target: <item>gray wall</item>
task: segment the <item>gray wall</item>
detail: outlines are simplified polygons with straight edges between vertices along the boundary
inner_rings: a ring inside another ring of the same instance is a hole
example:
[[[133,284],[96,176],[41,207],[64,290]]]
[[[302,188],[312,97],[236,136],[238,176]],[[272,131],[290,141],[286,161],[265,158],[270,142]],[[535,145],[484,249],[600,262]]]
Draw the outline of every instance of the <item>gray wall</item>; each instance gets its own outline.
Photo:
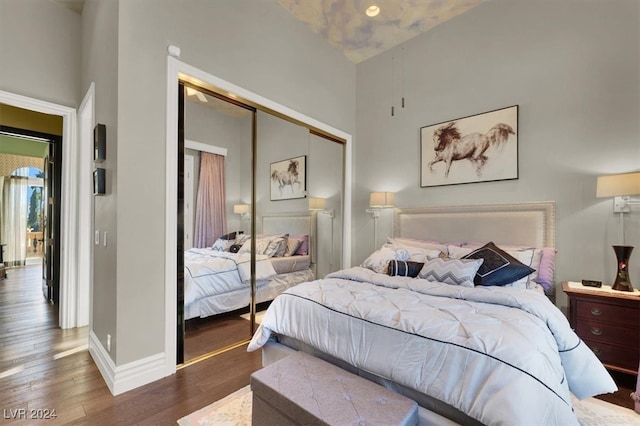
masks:
[[[240,216],[233,213],[233,204],[250,203],[250,192],[246,191],[251,179],[251,151],[252,113],[248,111],[244,117],[235,117],[215,110],[208,106],[191,102],[185,102],[185,138],[194,141],[227,149],[227,155],[225,159],[225,170],[227,209],[226,208],[228,232],[235,231],[241,229]],[[195,156],[194,173],[193,203],[194,213],[197,207],[197,191],[199,179],[199,166],[200,156],[198,151],[189,150],[190,154]],[[195,226],[195,215],[193,221]],[[247,226],[245,222],[245,232]]]
[[[80,88],[78,84],[80,73],[80,40],[78,36],[81,23],[79,15],[50,1],[32,0],[0,0],[0,89],[19,94],[71,107],[77,107],[80,96]]]
[[[181,60],[226,80],[347,132],[353,132],[355,120],[355,67],[276,3],[270,0],[230,0],[214,1],[192,0],[187,3],[167,0],[120,1],[118,44],[118,207],[110,214],[117,215],[118,229],[117,275],[118,365],[164,351],[164,270],[158,267],[158,260],[164,257],[164,217],[165,205],[164,182],[166,102],[166,48],[170,43],[182,48]],[[145,230],[145,250],[141,250],[137,236],[141,229]]]
[[[612,213],[612,200],[596,199],[596,177],[601,174],[626,172],[640,169],[640,57],[639,2],[634,0],[590,1],[561,1],[496,0],[490,1],[396,48],[357,65],[357,140],[355,153],[354,224],[354,263],[360,263],[373,249],[373,220],[365,211],[370,191],[394,191],[398,207],[449,205],[551,200],[556,202],[558,263],[556,281],[589,278],[612,282],[615,272],[615,259],[610,245],[620,242],[619,218]],[[519,104],[519,180],[420,188],[419,133],[421,127],[516,104]],[[395,94],[396,116],[391,118],[391,57],[400,66],[404,46],[406,108],[400,109],[401,71],[396,67]],[[640,209],[636,208],[625,218],[627,244],[640,246]],[[640,288],[640,252],[631,258],[632,282]],[[390,216],[380,218],[381,242],[389,231]],[[560,304],[566,303],[564,296],[559,295]]]
[[[92,330],[106,349],[107,333],[112,336],[110,356],[116,363],[119,344],[117,333],[119,320],[116,312],[117,290],[117,278],[116,274],[118,249],[117,217],[118,193],[117,177],[119,152],[118,147],[118,54],[117,50],[118,32],[118,2],[110,2],[90,0],[85,2],[82,17],[82,26],[81,97],[87,91],[91,83],[95,82],[95,121],[106,126],[106,160],[96,166],[106,169],[106,195],[94,197],[94,230],[108,233],[108,246],[94,244],[93,261],[93,276],[91,320]],[[139,240],[137,247],[144,247],[144,232],[137,230],[136,235]],[[139,188],[133,181],[131,185]]]

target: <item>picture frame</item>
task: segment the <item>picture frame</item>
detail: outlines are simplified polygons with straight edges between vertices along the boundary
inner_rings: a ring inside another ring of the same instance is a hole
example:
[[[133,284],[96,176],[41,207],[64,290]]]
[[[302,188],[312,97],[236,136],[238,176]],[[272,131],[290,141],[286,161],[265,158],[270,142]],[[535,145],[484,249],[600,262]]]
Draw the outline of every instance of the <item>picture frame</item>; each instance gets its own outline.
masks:
[[[94,128],[94,162],[98,163],[103,162],[106,158],[106,126],[103,124],[97,124]]]
[[[105,181],[106,173],[104,168],[98,168],[93,171],[93,195],[105,195],[106,191],[106,186]]]
[[[420,129],[421,169],[420,187],[426,187],[518,179],[519,175],[518,162],[518,105],[512,106],[425,126]]]
[[[306,198],[306,155],[296,157],[271,163],[270,166],[270,201]]]

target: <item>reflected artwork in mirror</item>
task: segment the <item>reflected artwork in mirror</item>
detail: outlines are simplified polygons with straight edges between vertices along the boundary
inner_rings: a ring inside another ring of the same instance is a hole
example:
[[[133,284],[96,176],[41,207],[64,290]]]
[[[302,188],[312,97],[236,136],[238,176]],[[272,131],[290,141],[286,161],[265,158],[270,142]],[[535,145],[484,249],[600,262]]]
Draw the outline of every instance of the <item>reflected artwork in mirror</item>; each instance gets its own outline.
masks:
[[[271,195],[271,201],[291,199],[306,198],[306,156],[301,156],[276,162],[270,164]]]

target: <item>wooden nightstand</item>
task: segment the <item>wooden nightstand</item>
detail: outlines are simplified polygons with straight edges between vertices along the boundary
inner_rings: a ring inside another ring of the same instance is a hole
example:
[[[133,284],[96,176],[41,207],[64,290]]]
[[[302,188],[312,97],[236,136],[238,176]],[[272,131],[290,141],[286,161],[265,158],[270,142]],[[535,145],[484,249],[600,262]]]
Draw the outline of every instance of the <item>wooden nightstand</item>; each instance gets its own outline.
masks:
[[[571,283],[564,281],[561,286],[569,298],[568,315],[571,326],[579,337],[589,346],[607,368],[614,370],[637,375],[640,358],[640,295],[633,293],[614,292],[596,288],[583,286],[579,283]]]

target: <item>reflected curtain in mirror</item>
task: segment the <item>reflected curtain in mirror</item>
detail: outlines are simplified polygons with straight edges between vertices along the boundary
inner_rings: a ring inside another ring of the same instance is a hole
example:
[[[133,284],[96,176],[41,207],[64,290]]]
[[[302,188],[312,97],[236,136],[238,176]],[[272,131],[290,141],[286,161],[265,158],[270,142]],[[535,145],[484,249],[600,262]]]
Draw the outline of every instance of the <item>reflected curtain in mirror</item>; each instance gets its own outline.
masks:
[[[225,183],[224,156],[204,152],[200,153],[200,174],[197,194],[196,211],[196,219],[194,237],[194,247],[200,248],[205,247],[211,247],[218,237],[227,233],[226,218],[226,198]]]

